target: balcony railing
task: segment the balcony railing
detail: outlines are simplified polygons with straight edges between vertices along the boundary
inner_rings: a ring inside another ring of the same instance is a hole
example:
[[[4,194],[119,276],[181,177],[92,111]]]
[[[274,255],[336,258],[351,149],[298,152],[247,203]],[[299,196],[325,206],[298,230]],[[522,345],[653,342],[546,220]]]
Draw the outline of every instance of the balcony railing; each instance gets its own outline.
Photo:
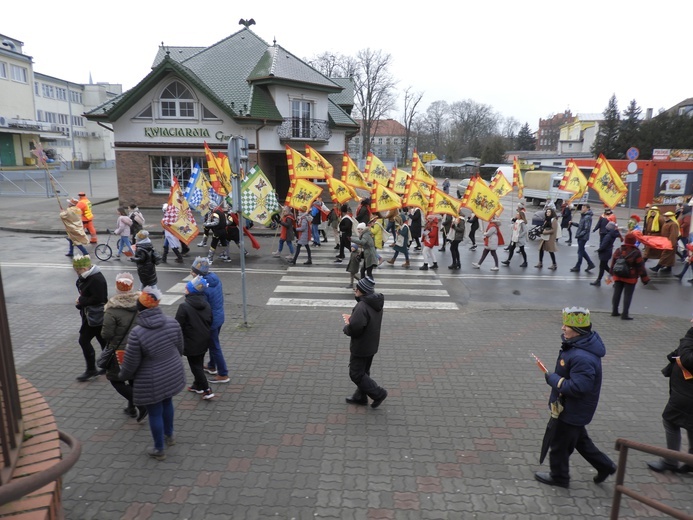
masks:
[[[328,121],[313,119],[291,118],[285,118],[277,130],[280,140],[285,141],[314,141],[327,142],[331,137],[332,133],[329,127]]]

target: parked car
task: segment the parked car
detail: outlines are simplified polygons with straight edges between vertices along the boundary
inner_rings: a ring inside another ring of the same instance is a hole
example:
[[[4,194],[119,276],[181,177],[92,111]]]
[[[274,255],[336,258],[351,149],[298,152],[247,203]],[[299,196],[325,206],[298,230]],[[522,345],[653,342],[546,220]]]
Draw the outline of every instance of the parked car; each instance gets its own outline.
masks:
[[[461,180],[457,187],[457,198],[461,199],[465,192],[469,184],[470,180],[470,178],[466,178]]]

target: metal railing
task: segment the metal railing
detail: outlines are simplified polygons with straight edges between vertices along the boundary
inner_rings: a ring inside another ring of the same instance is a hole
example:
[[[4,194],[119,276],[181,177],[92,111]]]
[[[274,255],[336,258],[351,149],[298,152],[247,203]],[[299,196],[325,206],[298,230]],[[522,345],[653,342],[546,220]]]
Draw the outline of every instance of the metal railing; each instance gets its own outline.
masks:
[[[308,120],[301,118],[286,118],[277,128],[277,132],[280,140],[320,141],[325,142],[329,141],[332,135],[328,121],[313,119]]]
[[[615,447],[619,452],[619,458],[616,476],[615,490],[612,505],[610,520],[617,520],[619,516],[620,506],[622,495],[626,495],[631,498],[650,507],[666,514],[674,518],[682,520],[693,520],[693,516],[682,511],[678,510],[658,501],[645,496],[625,486],[624,481],[628,451],[630,449],[658,456],[665,459],[674,460],[693,466],[693,454],[661,448],[625,439],[618,438]]]
[[[0,195],[11,196],[44,196],[49,199],[56,196],[55,190],[58,191],[58,195],[68,193],[56,179],[56,176],[62,176],[53,170],[50,174],[46,169],[34,169],[32,170],[6,170],[0,171]],[[55,189],[50,179],[51,174],[55,185]]]

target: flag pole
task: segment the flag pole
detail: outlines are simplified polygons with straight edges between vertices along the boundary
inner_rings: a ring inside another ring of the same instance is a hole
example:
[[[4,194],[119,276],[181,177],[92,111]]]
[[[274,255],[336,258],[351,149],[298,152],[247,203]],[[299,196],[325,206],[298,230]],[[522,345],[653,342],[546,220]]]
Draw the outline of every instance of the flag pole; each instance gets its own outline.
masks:
[[[241,162],[242,160],[247,163],[247,151],[248,147],[246,138],[238,136],[232,136],[229,140],[227,150],[227,155],[233,166],[232,171],[232,183],[234,210],[237,212],[239,220],[239,244],[240,248],[241,282],[242,305],[243,311],[243,326],[247,327],[247,305],[246,288],[245,265],[245,253],[244,238],[245,220],[242,213],[241,192],[241,173],[242,169]]]

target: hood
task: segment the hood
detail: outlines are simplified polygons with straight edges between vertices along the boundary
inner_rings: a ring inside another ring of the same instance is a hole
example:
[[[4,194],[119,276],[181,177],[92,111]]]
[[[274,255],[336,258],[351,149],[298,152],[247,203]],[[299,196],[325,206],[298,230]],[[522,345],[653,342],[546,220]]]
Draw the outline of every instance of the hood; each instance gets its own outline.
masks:
[[[105,306],[105,310],[113,308],[127,308],[125,309],[135,308],[140,293],[136,291],[134,291],[127,293],[117,294],[111,297],[108,301]]]
[[[220,280],[216,274],[211,272],[210,272],[203,276],[208,283],[209,284],[209,288],[214,288],[220,284]]]
[[[138,247],[145,246],[149,246],[150,248],[152,247],[150,238],[146,238],[136,242],[136,244]]]
[[[606,349],[604,344],[596,330],[591,332],[577,337],[570,340],[566,340],[563,337],[563,342],[562,349],[567,350],[570,348],[577,348],[588,352],[599,358],[605,357]]]
[[[154,307],[145,309],[139,312],[137,318],[137,324],[142,327],[148,329],[155,329],[163,327],[166,322],[164,313],[160,307]]]
[[[92,265],[90,269],[79,276],[85,279],[90,276],[92,275],[100,272],[100,268],[96,265]]]
[[[384,306],[384,295],[380,293],[372,293],[370,294],[364,295],[359,298],[359,301],[362,301],[372,308],[378,312],[382,311]]]
[[[132,224],[132,219],[124,215],[122,215],[119,217],[119,221],[120,220],[126,224],[127,226],[131,226]]]
[[[207,300],[203,293],[197,293],[195,294],[187,294],[185,297],[186,302],[190,304],[194,308],[198,310],[204,309],[207,304]]]
[[[582,215],[592,217],[593,215],[593,213],[591,209],[588,210]]]

